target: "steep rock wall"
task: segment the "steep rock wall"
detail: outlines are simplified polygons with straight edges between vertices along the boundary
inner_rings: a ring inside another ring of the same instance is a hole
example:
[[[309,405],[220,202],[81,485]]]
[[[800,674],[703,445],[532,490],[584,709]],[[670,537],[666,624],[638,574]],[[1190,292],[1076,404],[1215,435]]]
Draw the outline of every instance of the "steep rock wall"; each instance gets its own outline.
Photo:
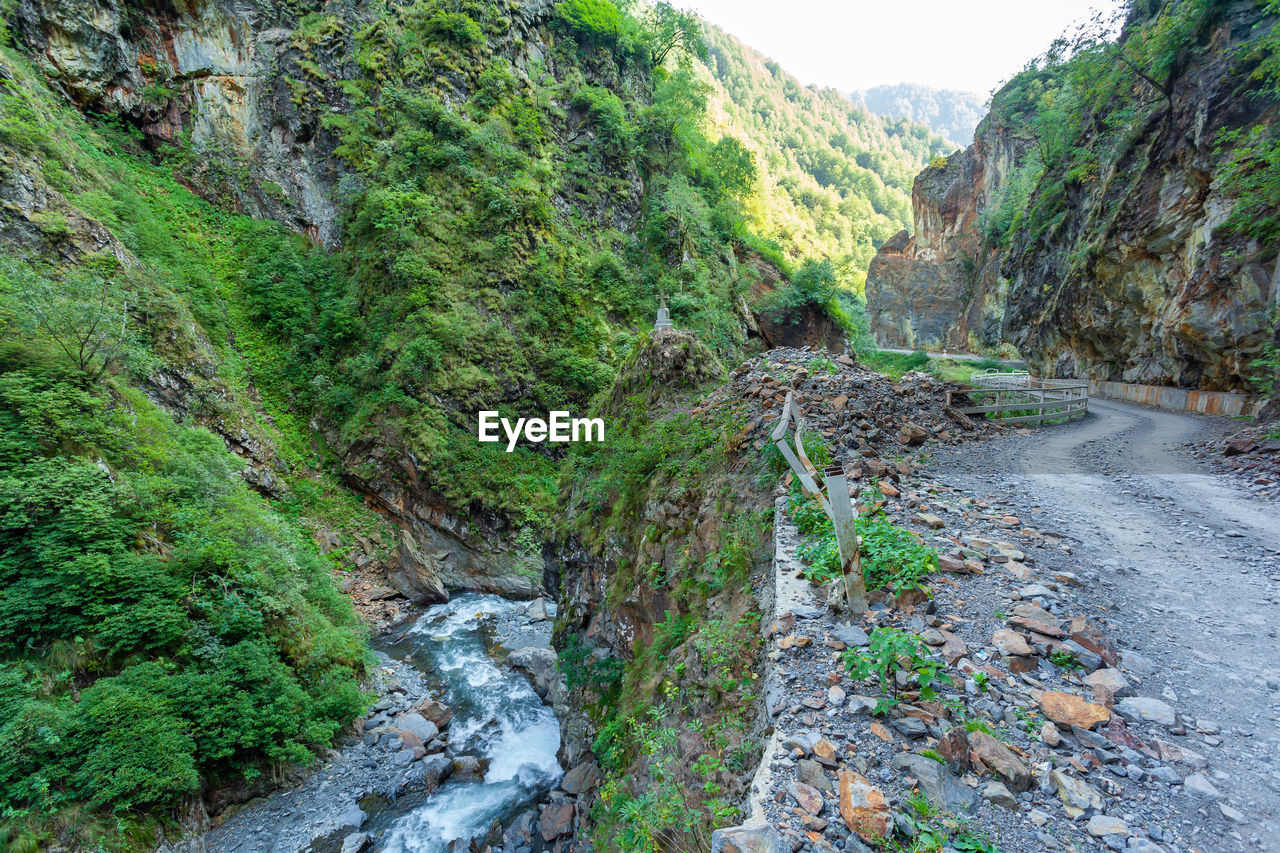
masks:
[[[312,116],[291,101],[288,77],[303,74],[298,64],[305,54],[292,35],[297,21],[285,4],[247,0],[161,3],[151,14],[114,0],[80,3],[57,0],[25,0],[16,17],[17,36],[41,61],[45,73],[82,110],[121,115],[137,127],[153,149],[186,137],[196,149],[219,155],[197,166],[190,176],[209,190],[230,191],[238,207],[246,213],[287,222],[329,245],[338,241],[337,210],[331,198],[339,170],[331,155],[335,143]],[[342,45],[323,45],[321,63],[341,61]],[[243,163],[252,179],[235,180],[224,167],[229,163]]]
[[[375,12],[350,2],[323,8],[326,14],[340,16],[347,26],[333,28],[299,13],[296,5],[276,0],[164,0],[145,12],[124,0],[23,0],[13,17],[18,38],[41,62],[43,72],[80,110],[118,115],[137,127],[151,148],[180,143],[197,152],[187,175],[195,189],[221,202],[232,201],[244,214],[281,221],[331,247],[341,241],[341,180],[348,173],[336,152],[338,136],[325,127],[326,114],[347,112],[349,99],[340,82],[360,77],[350,33],[377,20]],[[488,45],[493,54],[508,56],[519,73],[528,75],[543,58],[541,33],[555,8],[552,0],[525,0],[509,4],[510,25],[499,43]],[[466,97],[460,80],[457,100]]]
[[[1068,214],[1059,226],[1038,237],[1026,231],[1015,239],[1002,268],[1011,282],[1003,334],[1043,374],[1215,390],[1245,388],[1252,362],[1273,332],[1268,317],[1278,298],[1275,249],[1220,230],[1237,201],[1223,188],[1222,175],[1231,147],[1218,145],[1219,132],[1280,120],[1278,103],[1249,92],[1249,69],[1235,60],[1235,46],[1276,22],[1261,14],[1260,4],[1235,2],[1223,13],[1202,51],[1194,52],[1172,86],[1172,112],[1163,107],[1152,110],[1110,173],[1087,185],[1064,181]],[[1110,141],[1095,134],[1087,138],[1088,147],[1099,148]]]
[[[889,348],[982,350],[998,348],[1007,282],[1001,277],[998,253],[985,244],[980,231],[981,215],[986,203],[1020,162],[1027,145],[1026,137],[989,120],[981,125],[972,145],[927,168],[914,180],[912,199],[916,234],[901,232],[882,245],[869,267],[866,285],[867,308],[872,331],[880,345]]]
[[[362,181],[338,153],[339,135],[325,126],[327,117],[350,112],[349,92],[342,83],[368,75],[357,61],[352,33],[377,22],[379,12],[349,3],[324,7],[323,14],[303,15],[296,5],[272,0],[164,0],[145,12],[125,0],[24,0],[10,15],[16,38],[49,85],[85,114],[117,117],[139,133],[146,149],[171,157],[176,178],[211,201],[261,219],[274,219],[334,250],[341,249],[344,200]],[[405,436],[393,424],[352,438],[333,423],[313,418],[312,432],[341,463],[344,482],[405,533],[368,566],[372,577],[423,603],[441,600],[449,589],[471,589],[513,596],[531,595],[542,586],[542,559],[534,545],[515,545],[516,531],[500,512],[465,512],[447,505],[428,484]],[[250,463],[244,474],[261,492],[279,497],[277,474],[283,466],[270,439],[243,414],[252,401],[233,401],[220,376],[222,368],[204,330],[189,317],[179,317],[182,346],[169,345],[148,389],[154,399],[182,419],[195,414]],[[84,215],[44,183],[37,165],[6,170],[0,186],[0,242],[43,253],[50,247],[34,222],[51,211],[67,218],[70,236],[57,251],[64,262],[78,264],[86,253],[110,251],[132,268],[138,265],[104,225]],[[505,57],[519,79],[582,72],[558,68],[550,53],[552,0],[522,0],[500,6],[510,24],[486,40],[476,58]],[[569,185],[554,202],[567,215],[634,233],[643,187],[633,166],[619,178],[622,202],[590,210]],[[472,82],[455,68],[442,68],[433,83],[444,88],[446,103],[461,103],[470,96]],[[593,135],[583,110],[570,107],[560,125],[550,129],[558,138]],[[639,76],[610,84],[642,91],[648,83]]]
[[[565,766],[598,761],[606,777],[594,809],[579,801],[579,812],[599,819],[592,838],[671,828],[670,817],[643,805],[675,798],[685,803],[687,815],[676,815],[676,827],[709,832],[713,811],[743,802],[758,755],[761,721],[755,662],[760,640],[761,597],[772,594],[760,581],[769,557],[772,476],[761,476],[760,448],[743,439],[761,422],[747,423],[739,400],[726,400],[722,387],[699,403],[699,395],[720,384],[724,368],[692,333],[671,329],[655,334],[627,365],[600,407],[616,432],[609,453],[580,459],[564,495],[568,511],[555,559],[560,606],[555,636],[574,711],[561,717]]]
[[[882,247],[869,268],[867,293],[871,326],[882,346],[980,349],[1005,341],[1015,346],[1036,373],[1218,390],[1247,388],[1251,364],[1274,334],[1273,314],[1280,291],[1274,248],[1219,230],[1237,202],[1222,181],[1231,147],[1218,145],[1221,131],[1275,123],[1278,113],[1275,101],[1258,93],[1251,64],[1240,61],[1240,45],[1275,23],[1258,3],[1239,1],[1213,8],[1210,28],[1176,68],[1167,101],[1137,87],[1128,97],[1137,115],[1125,138],[1096,121],[1077,146],[1111,165],[1095,176],[1070,174],[1067,165],[1041,175],[1023,203],[1023,214],[1050,219],[1049,227],[1015,229],[1005,250],[983,234],[983,223],[1008,191],[1018,165],[1034,154],[1032,133],[998,126],[997,119],[1013,96],[1009,87],[994,96],[992,111],[969,148],[919,175],[913,196],[916,235],[900,234]]]

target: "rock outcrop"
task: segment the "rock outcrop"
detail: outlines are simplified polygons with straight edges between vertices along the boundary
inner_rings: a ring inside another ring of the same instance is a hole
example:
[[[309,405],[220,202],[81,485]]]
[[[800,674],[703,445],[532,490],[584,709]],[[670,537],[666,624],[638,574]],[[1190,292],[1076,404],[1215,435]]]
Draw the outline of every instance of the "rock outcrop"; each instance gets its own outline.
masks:
[[[331,198],[339,176],[337,162],[330,155],[337,141],[321,128],[317,117],[293,102],[288,78],[302,73],[299,62],[319,62],[318,68],[342,59],[347,47],[332,39],[303,45],[294,31],[296,16],[282,3],[229,0],[197,4],[160,4],[155,11],[142,12],[119,0],[87,5],[66,0],[37,0],[23,4],[15,20],[17,37],[43,61],[45,74],[81,109],[123,116],[138,128],[152,148],[174,143],[184,134],[195,147],[218,154],[201,162],[191,175],[193,182],[231,194],[244,212],[285,222],[330,245],[338,240],[337,210]],[[239,180],[226,165],[243,162],[252,180]]]
[[[783,273],[773,264],[764,258],[752,257],[744,261],[751,266],[750,276],[754,279],[749,292],[749,302],[762,307],[754,311],[747,307],[747,301],[743,301],[744,322],[749,336],[760,341],[766,349],[785,347],[803,347],[824,348],[839,355],[848,349],[845,330],[822,306],[810,304],[790,312],[768,308],[769,297],[785,284]]]
[[[566,497],[566,528],[553,562],[562,569],[556,640],[575,712],[561,716],[563,764],[572,767],[596,757],[631,754],[639,728],[618,728],[619,708],[652,707],[661,711],[648,723],[676,738],[678,754],[663,775],[663,784],[684,787],[695,806],[701,800],[698,770],[722,750],[753,754],[760,737],[757,698],[753,691],[760,618],[750,579],[767,560],[767,529],[763,522],[772,483],[747,462],[758,452],[723,432],[742,429],[726,400],[698,402],[698,396],[723,376],[723,368],[709,349],[690,332],[671,330],[658,333],[623,368],[612,392],[600,404],[617,437],[610,453],[584,460]],[[637,798],[658,784],[648,770],[650,760],[640,751],[626,772],[611,768],[609,785]],[[714,773],[727,802],[745,799],[753,759]],[[693,810],[689,823],[705,819]]]
[[[889,348],[984,351],[999,348],[1007,282],[1001,277],[999,253],[985,244],[979,228],[984,203],[1019,165],[1028,144],[1026,135],[988,121],[981,126],[972,146],[931,165],[915,179],[912,197],[916,234],[903,231],[884,243],[870,264],[866,284],[867,308],[872,330],[881,346]]]
[[[1280,291],[1274,248],[1219,230],[1238,201],[1224,190],[1223,175],[1232,146],[1219,143],[1222,132],[1280,119],[1280,104],[1249,90],[1249,68],[1236,60],[1236,46],[1257,34],[1265,16],[1259,4],[1235,2],[1224,6],[1203,51],[1193,52],[1172,84],[1171,111],[1155,109],[1106,177],[1090,184],[1064,184],[1069,212],[1060,227],[1037,239],[1025,231],[1014,241],[1002,268],[1011,281],[1003,334],[1044,374],[1229,391],[1246,387],[1252,361],[1273,334],[1272,314]],[[1092,149],[1113,141],[1096,135],[1087,140]]]
[[[385,561],[386,582],[415,603],[436,603],[447,599],[449,590],[466,590],[498,594],[511,598],[532,598],[542,594],[543,560],[536,548],[522,548],[515,543],[515,533],[507,519],[497,512],[478,512],[465,519],[441,502],[424,480],[411,452],[394,457],[383,443],[358,442],[344,456],[346,484],[364,497],[365,503],[393,522],[401,531],[397,552]]]
[[[1272,317],[1280,285],[1273,248],[1222,227],[1238,201],[1224,181],[1233,147],[1221,144],[1222,132],[1272,124],[1280,114],[1276,101],[1259,90],[1249,63],[1240,60],[1240,45],[1267,29],[1265,10],[1257,3],[1233,2],[1208,11],[1198,44],[1186,47],[1173,72],[1168,99],[1137,90],[1130,98],[1137,115],[1121,132],[1096,121],[1076,146],[1102,167],[1097,174],[1079,173],[1061,161],[1038,177],[1016,167],[1037,156],[1025,117],[1006,127],[1007,103],[1018,95],[1012,83],[994,97],[992,110],[970,147],[919,175],[913,195],[915,236],[901,234],[884,244],[868,270],[867,293],[871,325],[882,346],[980,349],[1010,342],[1042,374],[1218,390],[1247,388],[1252,364],[1275,334]],[[1021,226],[1011,229],[1006,247],[982,226],[1009,193],[1010,180],[1030,180],[1035,184],[1020,204]]]
[[[244,213],[285,223],[327,245],[337,245],[341,239],[340,205],[343,177],[354,178],[337,155],[338,135],[324,123],[327,116],[349,112],[349,98],[341,83],[360,73],[352,33],[375,22],[377,14],[351,4],[303,16],[295,5],[275,0],[213,0],[203,3],[162,3],[144,12],[121,0],[86,4],[68,0],[26,0],[13,16],[17,39],[42,62],[42,71],[80,110],[117,115],[138,129],[151,149],[186,143],[202,156],[192,157],[185,176],[193,188],[223,204],[230,200]],[[542,60],[541,40],[532,31],[548,22],[555,6],[546,0],[530,0],[510,6],[510,26],[493,51],[511,56],[514,67],[523,74]],[[299,86],[302,79],[316,88]]]

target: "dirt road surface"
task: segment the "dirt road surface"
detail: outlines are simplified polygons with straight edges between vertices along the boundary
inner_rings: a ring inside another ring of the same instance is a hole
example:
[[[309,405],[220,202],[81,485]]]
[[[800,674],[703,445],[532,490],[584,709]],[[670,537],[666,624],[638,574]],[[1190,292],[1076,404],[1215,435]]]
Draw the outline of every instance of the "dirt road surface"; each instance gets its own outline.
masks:
[[[1046,531],[1056,531],[1075,544],[1059,566],[1085,577],[1092,603],[1105,612],[1132,665],[1146,672],[1138,694],[1163,700],[1178,710],[1188,733],[1168,737],[1208,758],[1207,774],[1222,797],[1202,796],[1181,788],[1183,837],[1193,837],[1202,851],[1280,850],[1280,537],[1280,504],[1250,495],[1194,460],[1180,445],[1222,433],[1232,421],[1161,411],[1114,401],[1090,399],[1090,415],[1083,420],[941,453],[932,471],[944,481],[1006,501]]]

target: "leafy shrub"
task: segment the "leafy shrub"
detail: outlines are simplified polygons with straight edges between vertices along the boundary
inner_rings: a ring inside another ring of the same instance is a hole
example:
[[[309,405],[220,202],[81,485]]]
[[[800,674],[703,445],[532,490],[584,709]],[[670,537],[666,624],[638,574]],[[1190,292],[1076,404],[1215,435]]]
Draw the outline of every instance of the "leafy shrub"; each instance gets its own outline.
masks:
[[[626,28],[626,19],[619,7],[609,0],[565,0],[556,7],[557,19],[581,44],[592,47],[608,46],[615,47],[621,42]]]
[[[558,648],[558,667],[565,676],[566,688],[571,691],[591,689],[598,695],[604,704],[615,703],[621,688],[623,675],[623,662],[615,658],[596,658],[576,634],[569,634]]]
[[[938,568],[937,551],[927,546],[918,534],[894,524],[880,512],[855,518],[855,526],[861,542],[860,551],[863,574],[868,589],[891,588],[897,592],[922,586],[928,575]],[[833,526],[818,502],[794,493],[789,503],[789,509],[803,539],[796,553],[806,563],[805,574],[812,583],[822,584],[842,577],[842,567]]]
[[[0,785],[0,808],[54,810],[76,801],[121,812],[174,804],[214,775],[256,775],[265,762],[306,761],[364,705],[357,685],[365,657],[349,602],[334,590],[319,556],[284,519],[271,512],[237,475],[241,465],[210,432],[176,424],[138,392],[87,388],[65,375],[0,364],[0,568]]]
[[[627,118],[626,110],[620,98],[608,89],[600,86],[587,85],[579,88],[571,100],[571,105],[587,114],[600,136],[602,146],[612,156],[621,156],[627,153],[632,143],[632,130]]]
[[[114,366],[130,362],[137,366],[145,358],[130,311],[136,304],[136,298],[113,275],[100,272],[91,267],[75,268],[57,277],[52,270],[5,257],[0,259],[0,288],[9,309],[0,318],[12,327],[54,349],[89,382],[93,382]]]
[[[876,709],[877,714],[884,713],[897,704],[899,690],[897,676],[898,672],[907,672],[915,678],[922,700],[929,701],[938,695],[933,685],[937,683],[951,684],[952,680],[918,636],[892,627],[879,627],[871,633],[867,650],[851,649],[844,653],[843,660],[851,678],[859,681],[874,677],[880,688],[882,697]]]
[[[858,529],[862,542],[861,551],[866,579],[871,588],[887,586],[897,591],[919,587],[928,575],[937,569],[938,559],[936,551],[925,545],[918,534],[893,524],[882,514],[878,513],[858,520]]]
[[[1065,649],[1058,648],[1051,651],[1049,655],[1049,660],[1053,665],[1066,670],[1082,669],[1083,665],[1079,660],[1075,652]]]
[[[443,10],[436,10],[427,18],[425,31],[444,38],[459,46],[465,47],[480,44],[484,39],[479,24],[463,13]]]
[[[837,276],[834,264],[828,259],[817,260],[807,259],[786,284],[771,293],[763,305],[763,309],[779,317],[782,322],[797,323],[803,319],[806,312],[816,310],[823,311],[832,300],[837,290]]]
[[[127,809],[157,805],[173,805],[199,788],[194,743],[168,692],[167,675],[158,663],[150,663],[132,667],[118,677],[101,679],[82,695],[68,739],[84,750],[78,755],[62,755],[62,760],[75,768],[70,778],[90,805]]]

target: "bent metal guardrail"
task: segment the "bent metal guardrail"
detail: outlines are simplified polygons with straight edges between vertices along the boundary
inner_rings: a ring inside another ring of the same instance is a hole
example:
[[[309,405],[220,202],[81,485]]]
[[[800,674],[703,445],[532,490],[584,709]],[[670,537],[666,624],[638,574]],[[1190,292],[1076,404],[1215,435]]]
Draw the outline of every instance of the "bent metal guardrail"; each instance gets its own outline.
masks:
[[[967,393],[975,403],[959,409],[966,414],[989,416],[1003,423],[1041,423],[1081,416],[1087,413],[1089,384],[1083,380],[1035,378],[1024,372],[986,371],[972,375]]]
[[[781,418],[770,437],[799,481],[805,494],[816,500],[832,522],[836,536],[846,597],[846,603],[851,613],[858,614],[868,610],[865,586],[849,487],[842,464],[836,463],[823,470],[823,484],[817,482],[818,471],[806,454],[802,440],[804,421],[798,405],[794,400],[794,392],[788,390]],[[794,448],[787,443],[787,431],[794,426]]]

